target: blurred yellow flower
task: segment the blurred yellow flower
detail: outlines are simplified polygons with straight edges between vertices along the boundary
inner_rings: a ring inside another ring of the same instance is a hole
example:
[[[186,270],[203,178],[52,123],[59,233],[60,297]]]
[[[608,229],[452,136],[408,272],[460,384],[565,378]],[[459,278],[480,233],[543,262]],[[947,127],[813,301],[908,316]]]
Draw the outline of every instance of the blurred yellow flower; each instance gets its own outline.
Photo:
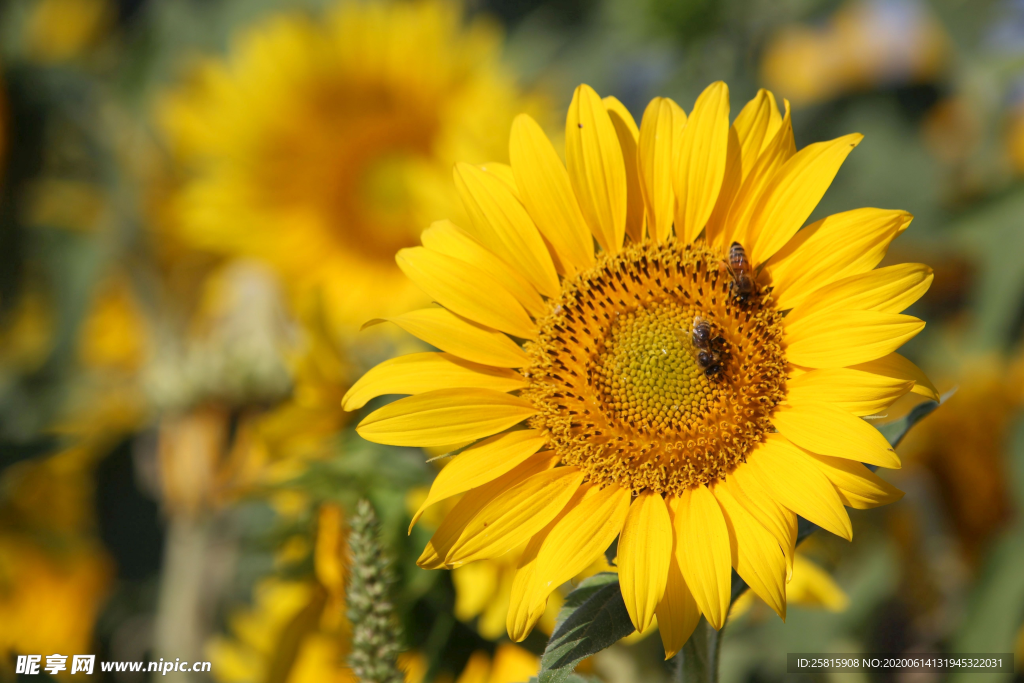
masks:
[[[54,322],[52,309],[45,297],[38,290],[28,289],[16,302],[0,322],[0,367],[6,372],[12,371],[29,373],[41,366],[48,356],[52,348]]]
[[[79,356],[86,367],[134,373],[139,370],[149,349],[148,333],[143,313],[134,296],[129,282],[119,274],[111,274],[98,285],[93,301],[79,332]]]
[[[1009,113],[1006,125],[1006,145],[1007,155],[1014,171],[1019,174],[1024,173],[1024,103],[1019,103]]]
[[[57,62],[69,60],[80,56],[82,52],[95,44],[113,24],[116,17],[116,6],[111,0],[36,0],[23,30],[24,49],[29,58],[42,62]]]
[[[0,536],[0,657],[0,671],[11,662],[13,653],[76,654],[94,652],[92,640],[93,625],[112,578],[112,567],[107,557],[92,544],[77,544],[57,554],[43,550],[43,545],[20,537]]]
[[[285,667],[285,671],[301,674],[312,671],[322,680],[355,680],[343,670],[343,653],[340,640],[320,632],[318,626],[324,603],[323,590],[313,582],[287,581],[273,578],[262,581],[255,589],[252,607],[235,611],[228,620],[231,637],[215,637],[207,647],[214,676],[225,683],[254,683],[265,680],[272,666]],[[297,676],[295,680],[317,680]],[[291,674],[280,679],[292,681]]]
[[[229,620],[230,637],[218,636],[211,640],[208,648],[216,678],[227,683],[266,681],[268,676],[293,683],[328,681],[356,681],[355,677],[345,664],[351,637],[349,625],[345,616],[345,528],[343,511],[337,505],[325,504],[319,509],[316,535],[313,548],[314,579],[289,581],[274,577],[265,579],[255,588],[253,608],[237,610]]]
[[[493,659],[482,651],[474,652],[455,683],[519,683],[537,675],[540,667],[540,661],[538,657],[523,648],[512,643],[503,643],[496,648]]]
[[[908,466],[926,469],[935,483],[950,525],[968,562],[976,566],[994,534],[1013,518],[1012,494],[1008,486],[1009,474],[1008,451],[1012,428],[1024,402],[1024,354],[1012,362],[997,357],[977,358],[965,362],[955,375],[946,379],[947,386],[957,385],[957,392],[948,400],[948,406],[927,419],[907,436],[901,448]]]
[[[94,521],[92,513],[91,454],[73,448],[40,460],[25,460],[5,468],[0,476],[0,579],[0,677],[6,680],[4,668],[10,664],[12,653],[65,654],[93,652],[93,625],[113,579],[113,565],[93,535]]]
[[[351,643],[347,626],[333,630],[324,627],[325,597],[323,588],[311,582],[285,581],[278,579],[266,579],[257,586],[252,607],[236,611],[229,619],[230,637],[218,636],[211,641],[207,649],[215,678],[225,683],[261,683],[271,676],[287,683],[357,683],[345,660]],[[400,658],[400,665],[405,670],[407,683],[420,683],[425,668],[422,656],[417,653],[407,653]]]
[[[781,31],[766,47],[761,72],[767,86],[780,92],[797,106],[824,101],[846,93],[877,86],[913,84],[934,79],[946,62],[948,46],[944,31],[922,3],[905,0],[858,0],[847,3],[835,12],[824,26],[793,25]]]
[[[238,36],[226,61],[208,60],[185,85],[161,101],[158,113],[173,151],[188,177],[177,204],[184,235],[194,246],[223,254],[255,256],[276,266],[300,301],[319,292],[332,330],[353,331],[372,315],[403,310],[423,296],[399,272],[393,258],[396,249],[414,244],[421,229],[436,217],[462,214],[448,175],[455,159],[484,162],[507,157],[504,133],[515,112],[529,107],[498,60],[499,36],[490,24],[478,19],[463,27],[461,5],[441,1],[368,3],[341,1],[320,22],[301,15],[278,15]]]
[[[842,612],[849,606],[849,597],[826,571],[806,557],[804,553],[798,552],[794,559],[793,572],[786,585],[787,604],[813,608],[822,608],[832,612]],[[768,608],[753,592],[748,590],[736,601],[729,616],[736,617],[747,612],[758,603]]]
[[[844,611],[849,606],[849,599],[847,595],[827,572],[801,554],[797,554],[794,563],[793,574],[787,585],[787,599],[790,603],[807,607],[821,607],[829,611],[836,612]]]

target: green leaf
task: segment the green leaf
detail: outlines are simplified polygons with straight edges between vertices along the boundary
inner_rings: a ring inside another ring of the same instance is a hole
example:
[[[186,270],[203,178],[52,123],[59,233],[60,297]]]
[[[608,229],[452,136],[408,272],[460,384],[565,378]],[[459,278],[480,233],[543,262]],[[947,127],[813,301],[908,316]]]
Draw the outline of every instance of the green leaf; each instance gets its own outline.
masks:
[[[931,401],[925,402],[916,406],[904,417],[896,421],[879,426],[878,428],[894,448],[902,441],[911,428],[945,402],[955,393],[956,389],[953,389],[941,396],[939,402]]]
[[[590,676],[585,676],[575,673],[571,673],[564,679],[564,683],[600,683],[600,679]],[[539,679],[536,677],[531,677],[527,683],[538,683]]]
[[[634,631],[619,588],[617,573],[604,572],[586,579],[567,597],[564,605],[557,618],[555,630],[542,656],[538,683],[571,683],[580,679],[571,673],[579,661],[608,647]]]

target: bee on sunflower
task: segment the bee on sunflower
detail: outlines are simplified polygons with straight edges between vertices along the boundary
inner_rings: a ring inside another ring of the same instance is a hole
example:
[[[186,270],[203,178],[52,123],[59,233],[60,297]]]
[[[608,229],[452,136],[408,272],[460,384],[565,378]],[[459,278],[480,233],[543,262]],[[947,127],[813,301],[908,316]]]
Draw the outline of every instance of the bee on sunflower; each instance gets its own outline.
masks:
[[[788,102],[782,115],[772,94],[761,90],[730,125],[728,87],[719,81],[702,92],[688,117],[673,101],[658,97],[648,105],[639,128],[621,103],[582,84],[573,95],[565,126],[565,165],[539,125],[527,115],[516,117],[511,130],[509,167],[457,164],[453,176],[470,221],[434,223],[422,236],[423,246],[398,251],[398,266],[439,305],[386,318],[441,351],[392,358],[371,370],[348,391],[343,407],[353,411],[380,394],[411,394],[365,416],[356,430],[369,441],[404,446],[463,448],[439,474],[417,515],[441,500],[463,493],[417,561],[423,568],[449,568],[497,557],[524,544],[514,577],[506,626],[512,640],[523,641],[540,617],[551,592],[600,556],[617,537],[619,584],[633,626],[644,632],[657,619],[667,657],[681,649],[702,615],[718,630],[729,612],[732,568],[782,617],[786,611],[785,584],[793,565],[798,515],[846,539],[853,537],[847,508],[868,508],[894,501],[903,495],[861,463],[898,469],[900,460],[883,436],[865,420],[909,391],[936,397],[925,375],[895,350],[923,328],[923,321],[899,313],[928,290],[933,272],[923,264],[875,267],[912,218],[907,212],[869,208],[836,214],[802,227],[861,137],[856,134],[795,149]]]

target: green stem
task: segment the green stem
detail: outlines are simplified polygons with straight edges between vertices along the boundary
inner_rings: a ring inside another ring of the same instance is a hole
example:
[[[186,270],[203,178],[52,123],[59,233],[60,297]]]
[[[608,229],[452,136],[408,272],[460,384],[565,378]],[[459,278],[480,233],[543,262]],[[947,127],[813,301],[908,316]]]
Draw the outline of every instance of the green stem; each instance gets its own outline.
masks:
[[[718,675],[720,640],[721,633],[712,628],[703,616],[689,639],[676,657],[677,665],[674,679],[674,683],[717,683]]]

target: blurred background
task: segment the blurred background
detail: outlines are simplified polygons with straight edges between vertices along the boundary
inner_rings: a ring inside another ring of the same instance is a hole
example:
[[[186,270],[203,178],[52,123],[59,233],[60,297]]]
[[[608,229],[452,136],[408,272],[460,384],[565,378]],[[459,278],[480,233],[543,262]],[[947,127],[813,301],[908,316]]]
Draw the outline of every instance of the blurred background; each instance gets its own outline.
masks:
[[[210,660],[210,674],[168,674],[170,679],[264,683],[353,680],[344,665],[350,639],[344,601],[346,516],[360,497],[373,501],[396,569],[407,681],[506,683],[535,675],[551,618],[522,645],[510,645],[503,631],[513,565],[485,561],[448,572],[418,570],[414,562],[441,515],[430,512],[408,537],[405,530],[437,470],[431,453],[369,444],[356,437],[340,399],[364,370],[386,357],[420,348],[408,334],[362,323],[410,308],[421,296],[400,276],[392,257],[435,218],[462,216],[449,179],[453,161],[506,162],[510,119],[528,110],[558,139],[572,90],[581,81],[620,99],[638,120],[651,96],[671,96],[687,110],[709,81],[727,80],[735,112],[762,86],[791,101],[798,146],[856,131],[867,137],[839,173],[816,216],[863,206],[906,209],[917,217],[887,259],[930,263],[936,273],[931,292],[911,311],[929,324],[903,351],[954,397],[917,427],[899,448],[905,467],[886,476],[908,494],[900,503],[854,515],[855,543],[817,534],[801,547],[786,625],[748,595],[734,608],[722,646],[722,683],[782,681],[787,652],[1016,652],[1019,672],[1024,661],[1024,352],[1024,2],[1017,0],[482,0],[463,5],[434,0],[413,4],[339,0],[3,0],[0,14],[0,681],[14,680],[17,654],[96,654],[98,660]],[[584,662],[581,670],[611,683],[668,680],[659,638],[630,638]],[[153,674],[97,672],[100,679],[136,683]]]

